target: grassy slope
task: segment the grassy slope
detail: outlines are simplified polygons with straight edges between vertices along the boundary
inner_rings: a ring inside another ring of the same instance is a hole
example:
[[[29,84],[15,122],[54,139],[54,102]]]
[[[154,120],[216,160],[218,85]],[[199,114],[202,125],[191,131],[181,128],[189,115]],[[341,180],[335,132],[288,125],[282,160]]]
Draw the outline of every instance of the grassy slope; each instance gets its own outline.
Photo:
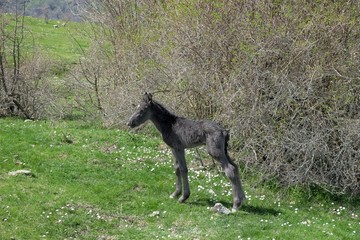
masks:
[[[63,26],[64,21],[50,20],[46,24],[44,19],[29,17],[25,17],[24,32],[24,47],[21,54],[26,55],[28,51],[39,51],[55,60],[60,60],[69,63],[75,63],[82,53],[82,49],[86,50],[88,47],[90,42],[85,33],[88,29],[88,26],[82,23],[72,22],[68,22]],[[13,15],[5,14],[6,18],[11,21],[10,26],[14,26]],[[56,28],[53,26],[55,25],[59,26]]]
[[[83,33],[85,25],[80,23],[69,22],[64,26],[62,26],[62,22],[50,20],[47,25],[43,19],[27,17],[26,22],[30,34],[33,34],[34,42],[39,45],[41,50],[53,58],[58,59],[65,60],[69,62],[72,62],[78,59],[82,55],[81,48],[87,49],[89,42]],[[58,28],[54,28],[54,25],[58,25]]]
[[[254,188],[249,180],[243,180],[249,198],[245,206],[238,213],[227,216],[212,213],[208,208],[218,201],[224,202],[227,206],[231,206],[230,188],[225,177],[215,171],[200,171],[195,160],[189,161],[192,194],[187,204],[180,204],[168,197],[174,186],[174,180],[171,157],[169,151],[163,148],[159,139],[117,130],[108,130],[78,122],[65,122],[53,123],[40,121],[32,122],[10,119],[0,119],[0,239],[164,239],[330,239],[356,239],[360,231],[360,223],[357,215],[360,208],[353,205],[328,202],[321,200],[306,201],[294,195],[289,198],[283,199],[276,193],[261,187]],[[6,173],[19,169],[31,169],[35,176],[10,176]],[[159,211],[159,215],[149,216],[155,211]],[[215,193],[209,193],[210,188]]]

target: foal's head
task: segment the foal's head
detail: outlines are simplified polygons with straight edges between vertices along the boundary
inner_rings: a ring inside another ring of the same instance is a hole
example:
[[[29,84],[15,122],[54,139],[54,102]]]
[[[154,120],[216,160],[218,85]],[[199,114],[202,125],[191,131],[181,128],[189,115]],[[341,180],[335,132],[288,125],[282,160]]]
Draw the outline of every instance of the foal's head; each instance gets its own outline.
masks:
[[[136,127],[140,125],[146,121],[150,119],[151,115],[151,108],[153,104],[152,97],[153,96],[149,93],[144,92],[143,101],[138,105],[136,110],[134,114],[131,117],[127,125],[131,127],[132,128]]]

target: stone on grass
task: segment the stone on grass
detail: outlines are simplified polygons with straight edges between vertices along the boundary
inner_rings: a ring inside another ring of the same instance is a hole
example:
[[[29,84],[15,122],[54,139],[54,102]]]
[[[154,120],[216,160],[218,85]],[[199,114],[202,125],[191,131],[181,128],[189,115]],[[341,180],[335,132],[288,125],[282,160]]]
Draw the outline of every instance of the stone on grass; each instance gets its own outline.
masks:
[[[217,203],[210,209],[214,212],[219,213],[227,215],[231,214],[231,211],[220,203]]]
[[[8,175],[12,176],[23,175],[29,176],[33,176],[33,174],[30,170],[26,170],[24,169],[22,170],[18,170],[9,172]]]

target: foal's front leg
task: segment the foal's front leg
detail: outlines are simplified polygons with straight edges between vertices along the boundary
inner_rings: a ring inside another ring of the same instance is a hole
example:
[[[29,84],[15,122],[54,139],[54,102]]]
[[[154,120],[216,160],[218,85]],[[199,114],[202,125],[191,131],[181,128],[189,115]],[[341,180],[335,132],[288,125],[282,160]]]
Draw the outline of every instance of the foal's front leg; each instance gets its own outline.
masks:
[[[180,167],[178,161],[175,156],[175,153],[174,155],[175,159],[174,160],[174,166],[176,178],[176,188],[174,192],[170,195],[170,198],[175,198],[181,195],[182,191],[182,182],[181,178]]]
[[[172,149],[175,159],[175,165],[174,163],[176,176],[177,177],[176,184],[176,188],[175,192],[171,195],[171,197],[175,197],[181,194],[182,186],[181,182],[182,184],[183,182],[184,188],[183,195],[180,197],[178,201],[182,203],[186,201],[190,195],[190,190],[188,178],[188,171],[185,158],[185,150],[183,149]]]

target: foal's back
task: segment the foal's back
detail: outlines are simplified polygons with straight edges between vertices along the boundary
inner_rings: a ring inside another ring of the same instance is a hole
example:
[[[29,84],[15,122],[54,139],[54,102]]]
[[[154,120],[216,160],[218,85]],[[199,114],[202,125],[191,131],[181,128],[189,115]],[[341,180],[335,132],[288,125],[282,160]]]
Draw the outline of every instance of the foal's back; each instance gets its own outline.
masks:
[[[206,144],[206,139],[210,137],[219,137],[224,136],[225,130],[221,125],[213,121],[205,120],[195,121],[197,120],[191,120],[184,118],[179,117],[173,125],[172,128],[174,135],[175,140],[176,138],[176,144],[180,144],[181,148],[190,148]],[[176,147],[175,145],[170,147]]]

